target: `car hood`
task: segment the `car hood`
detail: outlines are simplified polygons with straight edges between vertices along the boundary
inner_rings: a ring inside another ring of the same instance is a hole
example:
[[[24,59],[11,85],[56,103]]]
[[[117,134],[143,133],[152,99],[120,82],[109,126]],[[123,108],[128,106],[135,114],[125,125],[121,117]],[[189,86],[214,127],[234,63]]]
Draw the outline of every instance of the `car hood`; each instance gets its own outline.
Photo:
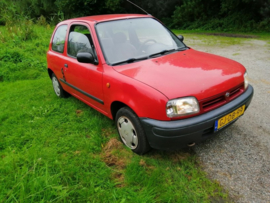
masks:
[[[194,96],[199,100],[207,98],[226,91],[244,82],[243,75],[245,72],[245,68],[240,64],[232,60],[222,57],[190,49],[187,50],[178,52],[151,59],[129,64],[118,66],[114,66],[114,69],[118,72],[148,85],[161,92],[169,99],[171,99],[188,96]]]

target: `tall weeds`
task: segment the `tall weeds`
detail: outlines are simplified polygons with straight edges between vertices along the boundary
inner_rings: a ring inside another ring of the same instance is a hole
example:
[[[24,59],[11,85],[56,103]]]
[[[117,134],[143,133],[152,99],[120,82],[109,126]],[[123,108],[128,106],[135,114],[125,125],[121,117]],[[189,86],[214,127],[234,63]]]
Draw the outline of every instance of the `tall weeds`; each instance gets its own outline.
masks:
[[[3,43],[7,42],[11,39],[17,41],[26,41],[32,39],[36,37],[33,26],[33,21],[27,17],[24,13],[19,13],[14,3],[10,2],[5,1],[7,0],[2,0],[0,3],[0,21],[2,25],[5,25],[7,31],[5,34],[1,33],[0,34],[0,41]]]
[[[13,81],[29,79],[36,79],[42,77],[46,74],[46,53],[48,49],[49,41],[53,30],[46,22],[45,18],[41,18],[39,23],[34,24],[32,20],[25,17],[21,17],[19,18],[9,18],[5,19],[5,26],[0,26],[0,82],[5,81]]]

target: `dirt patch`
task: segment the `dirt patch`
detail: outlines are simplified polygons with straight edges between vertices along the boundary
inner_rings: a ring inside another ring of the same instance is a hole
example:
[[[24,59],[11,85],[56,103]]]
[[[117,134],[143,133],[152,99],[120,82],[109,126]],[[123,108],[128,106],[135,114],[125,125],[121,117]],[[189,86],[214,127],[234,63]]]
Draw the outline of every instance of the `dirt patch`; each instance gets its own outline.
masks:
[[[111,138],[104,147],[103,150],[103,152],[109,153],[113,151],[112,150],[118,149],[122,148],[122,143],[118,140],[115,138]]]
[[[139,163],[140,166],[147,166],[146,162],[142,159],[141,159]]]
[[[242,38],[259,38],[259,36],[251,35],[236,34],[224,33],[201,33],[199,34],[207,35],[220,36],[227,37]]]
[[[186,159],[190,157],[191,155],[190,153],[180,152],[177,152],[170,154],[170,156],[169,156],[172,161],[172,162],[176,163],[181,162],[181,161]]]
[[[110,167],[115,166],[115,168],[120,169],[124,169],[126,165],[126,160],[124,159],[120,159],[120,157],[119,157],[114,154],[115,150],[121,150],[122,146],[122,143],[115,138],[111,138],[113,139],[110,139],[108,143],[107,143],[103,149],[102,159],[106,164],[106,165]]]
[[[76,115],[78,116],[82,115],[83,111],[81,110],[76,110]]]
[[[150,165],[145,162],[145,160],[141,159],[139,163],[139,165],[147,169],[154,170],[155,168],[155,167]]]
[[[116,187],[120,188],[125,187],[124,178],[125,180],[124,174],[119,172],[114,172],[112,175],[112,177],[116,184]]]
[[[102,159],[106,164],[109,167],[113,170],[112,177],[111,175],[112,180],[114,180],[116,187],[123,187],[125,186],[124,179],[125,181],[124,171],[129,161],[131,160],[132,152],[125,149],[123,145],[120,141],[115,138],[111,138],[107,144],[104,147],[101,155]]]

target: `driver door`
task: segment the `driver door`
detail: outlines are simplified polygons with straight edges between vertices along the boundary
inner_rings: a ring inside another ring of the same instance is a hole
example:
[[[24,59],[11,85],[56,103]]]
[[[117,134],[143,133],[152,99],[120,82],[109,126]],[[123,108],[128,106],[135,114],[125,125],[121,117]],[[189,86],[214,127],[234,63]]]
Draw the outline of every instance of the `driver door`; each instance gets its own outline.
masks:
[[[97,58],[94,45],[92,40],[91,33],[89,29],[87,24],[81,23],[70,24],[70,28],[68,33],[67,52],[66,62],[64,65],[65,84],[72,88],[72,95],[82,100],[92,106],[100,110],[104,109],[102,85],[103,69],[101,64],[97,65]],[[86,63],[81,63],[77,61],[77,52],[87,52],[92,54],[96,60],[96,64]]]

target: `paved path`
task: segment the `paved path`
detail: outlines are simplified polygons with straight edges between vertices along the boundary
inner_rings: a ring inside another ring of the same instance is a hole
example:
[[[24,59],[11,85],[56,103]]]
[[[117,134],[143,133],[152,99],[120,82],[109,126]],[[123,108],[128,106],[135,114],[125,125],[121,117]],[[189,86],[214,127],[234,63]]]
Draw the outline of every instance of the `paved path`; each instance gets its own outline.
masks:
[[[234,45],[227,45],[217,40],[214,44],[212,41],[213,37],[206,37],[200,36],[198,37],[186,35],[185,43],[197,50],[209,52],[235,60],[243,64],[246,68],[248,72],[250,82],[253,86],[255,90],[253,100],[246,112],[244,116],[239,119],[235,124],[212,139],[198,145],[194,149],[201,161],[203,168],[208,174],[210,178],[217,180],[227,189],[235,202],[270,202],[270,42],[257,39],[246,39],[236,40]],[[218,40],[218,37],[213,38]]]

